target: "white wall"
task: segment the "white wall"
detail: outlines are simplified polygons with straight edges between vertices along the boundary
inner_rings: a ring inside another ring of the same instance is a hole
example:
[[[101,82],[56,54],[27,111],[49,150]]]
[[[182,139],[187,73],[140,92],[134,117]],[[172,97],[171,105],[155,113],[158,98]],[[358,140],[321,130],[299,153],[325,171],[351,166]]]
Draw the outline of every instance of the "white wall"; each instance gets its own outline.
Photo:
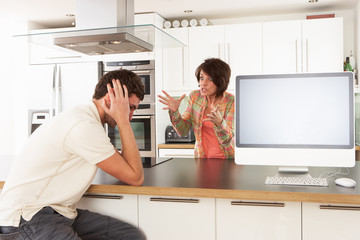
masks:
[[[25,90],[21,83],[20,79],[24,79],[23,70],[26,62],[26,58],[18,56],[27,56],[27,51],[16,45],[16,42],[12,36],[26,31],[26,22],[21,17],[16,15],[13,10],[8,8],[4,2],[0,2],[0,37],[1,41],[0,48],[0,67],[1,71],[0,78],[0,108],[1,112],[0,123],[0,181],[5,178],[14,158],[15,147],[14,132],[16,128],[14,121],[14,114],[17,110],[15,102],[21,99],[22,93]]]

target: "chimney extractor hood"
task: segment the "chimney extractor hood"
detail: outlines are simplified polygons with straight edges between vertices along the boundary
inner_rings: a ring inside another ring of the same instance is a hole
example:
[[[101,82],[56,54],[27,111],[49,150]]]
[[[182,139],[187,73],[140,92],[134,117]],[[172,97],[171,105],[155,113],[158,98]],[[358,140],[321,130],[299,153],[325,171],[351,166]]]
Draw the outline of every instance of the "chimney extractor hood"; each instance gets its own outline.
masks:
[[[89,35],[73,37],[62,37],[54,38],[54,44],[58,46],[84,53],[88,55],[110,54],[119,53],[144,52],[152,51],[153,49],[152,44],[146,42],[126,32],[121,33],[117,33],[96,35]]]
[[[62,30],[56,29],[47,32],[41,31],[36,33],[14,36],[17,37],[27,37],[30,42],[54,48],[63,49],[68,49],[90,55],[124,53],[145,52],[152,51],[156,48],[181,47],[186,46],[179,41],[152,24],[134,26],[134,0],[76,0],[76,27],[63,29]]]

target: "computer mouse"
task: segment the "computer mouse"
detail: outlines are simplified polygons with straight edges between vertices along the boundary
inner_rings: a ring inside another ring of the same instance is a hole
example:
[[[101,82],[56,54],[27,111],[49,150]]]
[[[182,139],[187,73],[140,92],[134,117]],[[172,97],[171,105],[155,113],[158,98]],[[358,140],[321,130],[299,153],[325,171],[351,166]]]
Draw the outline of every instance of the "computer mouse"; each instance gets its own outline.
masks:
[[[345,187],[354,187],[356,186],[356,182],[353,180],[349,178],[339,178],[335,180],[335,183],[338,185]]]

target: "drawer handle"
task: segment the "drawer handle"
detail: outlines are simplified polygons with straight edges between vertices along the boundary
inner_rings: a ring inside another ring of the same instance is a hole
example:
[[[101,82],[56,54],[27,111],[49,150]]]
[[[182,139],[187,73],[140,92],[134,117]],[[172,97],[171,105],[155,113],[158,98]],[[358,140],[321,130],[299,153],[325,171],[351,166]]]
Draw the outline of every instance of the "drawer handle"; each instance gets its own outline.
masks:
[[[231,201],[231,205],[248,206],[258,206],[275,207],[285,207],[285,205],[284,203],[268,202],[254,202],[238,201]]]
[[[118,200],[123,199],[123,196],[119,195],[109,195],[93,194],[84,194],[83,197],[89,198],[93,198],[108,199],[114,199]]]
[[[187,156],[185,157],[192,156],[193,158],[194,154],[183,154],[179,155],[173,154],[165,154],[165,156],[170,157],[178,157]]]
[[[329,205],[320,205],[320,209],[337,210],[347,210],[356,211],[360,211],[360,205],[359,207],[355,206],[345,206]]]
[[[199,203],[199,199],[189,199],[173,198],[150,198],[150,201],[161,202],[172,202],[189,203]]]

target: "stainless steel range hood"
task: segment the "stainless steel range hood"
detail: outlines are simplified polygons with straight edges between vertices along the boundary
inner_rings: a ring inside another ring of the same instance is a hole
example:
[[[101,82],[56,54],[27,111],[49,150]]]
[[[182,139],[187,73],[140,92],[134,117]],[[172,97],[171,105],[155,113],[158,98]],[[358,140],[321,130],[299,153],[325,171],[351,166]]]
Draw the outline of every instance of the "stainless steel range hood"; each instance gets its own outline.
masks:
[[[121,53],[153,51],[152,45],[134,36],[129,29],[118,29],[114,29],[114,33],[95,35],[73,36],[54,38],[54,44],[59,46],[90,55]],[[76,29],[81,30],[97,27],[109,27],[130,26],[134,25],[134,0],[90,0],[76,0]]]
[[[113,54],[124,53],[147,52],[155,50],[157,48],[180,47],[185,45],[160,29],[151,24],[134,26],[134,0],[76,0],[76,27],[58,30],[36,33],[15,36],[17,37],[27,37],[30,42],[55,48],[67,49],[89,55]]]
[[[90,35],[71,37],[58,37],[54,39],[54,44],[72,50],[84,53],[88,55],[111,54],[120,53],[143,52],[153,51],[153,45],[138,38],[126,32],[121,32],[119,33],[106,34],[96,35]]]

